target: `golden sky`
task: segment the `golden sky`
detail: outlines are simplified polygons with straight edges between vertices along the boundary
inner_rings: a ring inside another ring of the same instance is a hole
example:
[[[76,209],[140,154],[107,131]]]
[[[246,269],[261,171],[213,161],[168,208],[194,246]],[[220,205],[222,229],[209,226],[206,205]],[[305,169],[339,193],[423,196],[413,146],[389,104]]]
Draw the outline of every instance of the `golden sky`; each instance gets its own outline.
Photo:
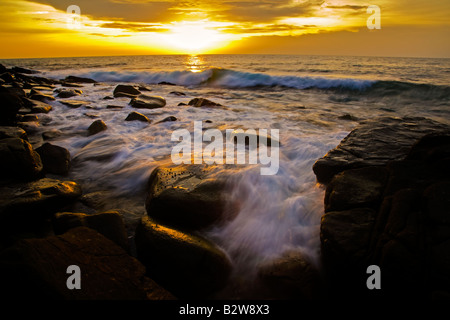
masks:
[[[197,1],[171,0],[0,0],[0,58],[56,57],[145,54],[172,54],[209,53],[360,55],[431,57],[450,57],[450,1],[444,0],[419,1],[415,0],[261,0],[257,1],[239,0],[203,0]],[[372,15],[366,11],[369,5],[377,5],[381,10],[380,17],[381,29],[368,30],[366,20]],[[78,16],[66,13],[69,5],[77,5],[82,13],[78,20],[73,20]]]

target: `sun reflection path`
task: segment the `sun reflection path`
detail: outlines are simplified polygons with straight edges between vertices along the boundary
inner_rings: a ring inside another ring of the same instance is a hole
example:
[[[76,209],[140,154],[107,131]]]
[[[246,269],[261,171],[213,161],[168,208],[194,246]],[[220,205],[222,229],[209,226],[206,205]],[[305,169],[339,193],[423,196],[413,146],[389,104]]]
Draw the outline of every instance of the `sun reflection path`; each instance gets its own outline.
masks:
[[[203,71],[207,68],[206,67],[203,57],[199,55],[188,55],[185,64],[187,69],[192,72],[194,73],[198,73]]]

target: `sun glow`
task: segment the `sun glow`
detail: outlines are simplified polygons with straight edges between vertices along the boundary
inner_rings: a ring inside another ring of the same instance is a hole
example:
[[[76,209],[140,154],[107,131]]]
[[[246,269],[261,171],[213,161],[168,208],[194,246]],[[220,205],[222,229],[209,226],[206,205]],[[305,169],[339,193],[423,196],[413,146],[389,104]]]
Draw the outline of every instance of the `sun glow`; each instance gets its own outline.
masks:
[[[227,43],[232,40],[230,36],[219,31],[218,28],[225,26],[220,23],[202,20],[203,21],[189,21],[173,22],[169,28],[170,31],[160,34],[161,39],[168,45],[176,50],[186,53],[194,54],[199,53],[203,53],[226,46]]]

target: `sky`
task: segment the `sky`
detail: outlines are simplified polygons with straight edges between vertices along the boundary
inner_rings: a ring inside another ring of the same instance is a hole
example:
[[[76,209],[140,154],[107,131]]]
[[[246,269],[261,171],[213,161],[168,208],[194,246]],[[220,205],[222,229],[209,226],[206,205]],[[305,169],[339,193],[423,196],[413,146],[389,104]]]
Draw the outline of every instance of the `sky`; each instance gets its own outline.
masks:
[[[293,54],[424,57],[450,57],[450,0],[430,0],[426,1],[410,0],[262,0],[256,1],[240,0],[61,0],[0,0],[0,58],[23,58],[159,54]],[[370,5],[378,6],[379,12],[367,10]],[[367,28],[378,23],[379,29]],[[75,11],[67,9],[72,5],[77,6]]]

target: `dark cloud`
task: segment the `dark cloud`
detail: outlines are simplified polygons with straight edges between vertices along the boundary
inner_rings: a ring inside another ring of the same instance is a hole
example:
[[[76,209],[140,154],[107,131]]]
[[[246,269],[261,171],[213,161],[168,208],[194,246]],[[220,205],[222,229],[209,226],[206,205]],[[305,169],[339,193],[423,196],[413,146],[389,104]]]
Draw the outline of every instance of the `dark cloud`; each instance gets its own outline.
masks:
[[[102,24],[98,27],[106,28],[123,29],[127,31],[136,32],[165,32],[169,30],[167,28],[163,28],[161,25],[157,24],[134,23],[129,22],[110,22]]]

